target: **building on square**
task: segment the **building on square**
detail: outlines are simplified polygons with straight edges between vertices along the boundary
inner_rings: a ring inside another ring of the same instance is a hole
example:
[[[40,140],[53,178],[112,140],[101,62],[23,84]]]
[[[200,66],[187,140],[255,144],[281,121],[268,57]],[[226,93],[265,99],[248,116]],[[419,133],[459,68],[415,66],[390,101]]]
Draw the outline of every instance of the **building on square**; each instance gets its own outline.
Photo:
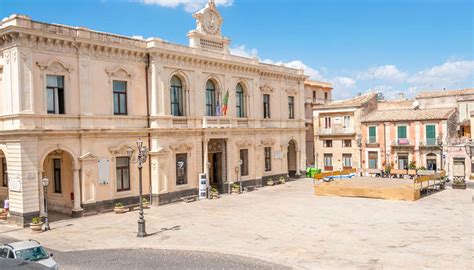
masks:
[[[361,149],[358,144],[358,136],[360,136],[361,130],[360,122],[363,117],[377,108],[378,93],[369,93],[364,95],[360,95],[353,98],[339,101],[335,101],[325,104],[317,104],[313,106],[315,153],[315,163],[317,167],[327,171],[340,170],[350,168],[360,168],[360,153]]]
[[[135,141],[140,137],[150,149],[149,158],[143,170],[144,194],[150,194],[154,204],[163,204],[180,200],[183,196],[197,194],[199,173],[207,173],[208,181],[222,192],[226,192],[230,183],[241,179],[244,185],[265,185],[267,179],[301,175],[306,166],[304,92],[306,77],[301,70],[261,63],[257,60],[230,55],[228,51],[230,40],[222,36],[221,29],[222,19],[212,0],[206,7],[193,15],[197,21],[197,28],[188,33],[189,46],[172,44],[158,38],[144,39],[131,38],[82,28],[39,22],[22,15],[13,15],[2,20],[0,28],[0,112],[1,200],[8,196],[10,200],[10,221],[24,225],[45,211],[41,181],[45,176],[50,180],[47,193],[48,209],[78,216],[113,208],[116,202],[130,203],[138,201],[138,168],[127,156],[127,148],[132,147],[137,153]]]
[[[363,151],[362,159],[363,169],[370,171],[382,171],[388,166],[395,169],[424,168],[430,170],[436,170],[445,169],[443,158],[443,143],[447,142],[446,138],[453,136],[456,128],[450,122],[454,121],[456,114],[456,109],[452,108],[432,109],[420,109],[417,101],[409,100],[403,100],[401,101],[387,101],[379,102],[378,108],[366,116],[361,121],[361,129],[363,141]]]
[[[326,104],[332,101],[332,86],[330,83],[311,80],[306,80],[304,92],[305,92],[304,100],[305,104],[306,132],[306,150],[307,166],[314,166],[315,164],[314,131],[313,120],[313,106],[320,104]]]

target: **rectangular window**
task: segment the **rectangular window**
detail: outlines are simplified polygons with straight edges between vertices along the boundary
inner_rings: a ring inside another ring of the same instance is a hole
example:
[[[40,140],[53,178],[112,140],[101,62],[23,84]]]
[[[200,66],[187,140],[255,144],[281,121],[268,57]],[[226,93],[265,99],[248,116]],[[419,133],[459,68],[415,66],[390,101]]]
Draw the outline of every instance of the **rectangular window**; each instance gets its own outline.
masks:
[[[324,98],[325,102],[327,102],[329,98],[329,96],[327,92],[324,93]]]
[[[324,165],[326,170],[327,170],[326,168],[328,167],[332,167],[332,154],[324,154]],[[332,170],[332,169],[333,168],[329,169]]]
[[[8,181],[7,166],[6,159],[4,156],[2,159],[1,157],[2,171],[1,169],[2,177],[2,183],[4,187],[8,187]]]
[[[325,118],[325,122],[324,126],[326,129],[331,128],[331,117],[325,117],[324,120]]]
[[[375,126],[371,126],[370,128],[369,126],[369,143],[376,143],[376,128]]]
[[[293,119],[295,118],[294,111],[294,98],[293,96],[289,96],[288,99],[288,105],[289,115],[289,119]]]
[[[352,155],[350,154],[343,154],[343,167],[346,168],[352,168]]]
[[[64,97],[64,76],[47,75],[46,78],[47,79],[46,86],[46,92],[47,114],[65,114]]]
[[[397,129],[398,133],[397,133],[398,135],[398,139],[406,139],[407,137],[407,126],[398,126]]]
[[[113,83],[113,94],[114,110],[114,114],[117,115],[127,115],[127,82],[125,81],[118,81],[114,80]]]
[[[176,154],[176,185],[184,185],[188,183],[187,178],[187,154],[185,153],[183,154]]]
[[[54,192],[57,193],[62,193],[61,180],[61,159],[53,159],[53,172]]]
[[[352,140],[343,140],[343,146],[346,147],[352,147]]]
[[[324,140],[324,147],[331,148],[333,146],[332,141],[333,140]]]
[[[266,94],[264,95],[263,96],[263,106],[264,118],[270,118],[270,95]]]
[[[265,156],[265,171],[271,171],[271,147],[266,147],[264,148]]]
[[[376,152],[370,152],[368,153],[369,163],[369,169],[377,169],[378,159],[378,153]]]
[[[316,95],[316,91],[311,92],[313,93],[313,102],[316,102],[316,97],[317,97]]]
[[[248,149],[241,149],[240,152],[240,160],[242,161],[241,168],[241,176],[246,176],[249,174],[248,163]]]
[[[117,192],[130,190],[130,173],[129,158],[127,157],[117,157],[116,160],[116,170],[117,190]]]
[[[436,145],[436,129],[435,125],[426,125],[426,144],[429,145]]]
[[[343,128],[346,129],[350,128],[351,126],[351,117],[349,116],[344,116],[343,119]]]

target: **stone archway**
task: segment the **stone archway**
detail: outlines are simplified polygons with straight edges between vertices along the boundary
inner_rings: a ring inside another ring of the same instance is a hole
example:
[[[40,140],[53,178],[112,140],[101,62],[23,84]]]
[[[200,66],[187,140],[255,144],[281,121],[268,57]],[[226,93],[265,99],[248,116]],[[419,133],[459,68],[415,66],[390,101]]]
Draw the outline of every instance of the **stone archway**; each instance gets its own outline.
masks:
[[[290,140],[288,144],[287,159],[288,167],[287,165],[288,171],[288,175],[291,177],[295,177],[297,173],[298,168],[297,155],[297,145],[295,141],[294,140]]]
[[[49,152],[42,160],[43,179],[45,177],[49,179],[49,183],[46,193],[47,198],[48,212],[55,212],[68,215],[75,217],[82,215],[80,186],[79,179],[79,169],[77,165],[76,160],[72,154],[68,151],[58,149]],[[44,199],[44,193],[41,197]],[[44,205],[44,201],[40,203]]]

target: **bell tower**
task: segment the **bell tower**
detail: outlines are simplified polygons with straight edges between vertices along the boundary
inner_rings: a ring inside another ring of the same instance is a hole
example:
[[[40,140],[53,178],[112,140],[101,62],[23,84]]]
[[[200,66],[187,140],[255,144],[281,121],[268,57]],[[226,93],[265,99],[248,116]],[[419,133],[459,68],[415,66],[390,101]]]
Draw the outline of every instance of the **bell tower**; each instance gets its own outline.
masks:
[[[220,14],[215,5],[214,0],[210,0],[206,6],[202,9],[193,14],[193,16],[196,20],[196,29],[189,32],[187,36],[189,37],[189,46],[195,48],[199,48],[228,53],[228,47],[231,41],[227,38],[222,36],[221,27],[223,20]]]

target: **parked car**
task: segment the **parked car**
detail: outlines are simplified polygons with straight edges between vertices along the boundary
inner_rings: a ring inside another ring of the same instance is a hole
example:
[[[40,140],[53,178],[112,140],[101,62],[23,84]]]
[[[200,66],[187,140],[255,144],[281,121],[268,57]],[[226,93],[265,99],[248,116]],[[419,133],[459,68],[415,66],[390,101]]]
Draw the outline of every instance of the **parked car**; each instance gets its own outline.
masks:
[[[20,241],[6,244],[0,247],[0,258],[8,258],[13,259],[30,261],[38,263],[43,265],[51,269],[57,270],[58,266],[54,259],[52,258],[53,254],[48,254],[38,241],[32,240],[27,240],[25,241]]]

